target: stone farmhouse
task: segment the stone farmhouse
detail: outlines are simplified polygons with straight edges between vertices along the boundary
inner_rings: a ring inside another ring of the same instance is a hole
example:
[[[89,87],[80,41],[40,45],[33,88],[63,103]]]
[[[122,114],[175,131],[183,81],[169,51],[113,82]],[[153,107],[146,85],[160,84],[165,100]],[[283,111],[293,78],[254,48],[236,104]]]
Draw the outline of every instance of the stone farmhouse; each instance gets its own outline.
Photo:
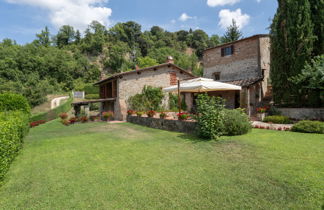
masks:
[[[177,84],[177,80],[182,80],[191,78],[195,77],[191,73],[181,68],[174,64],[173,59],[169,58],[167,62],[163,64],[146,68],[121,73],[113,75],[95,84],[100,87],[100,98],[103,100],[101,104],[101,111],[110,111],[114,112],[114,118],[117,120],[125,120],[127,115],[128,105],[127,107],[127,102],[130,97],[142,92],[145,85],[148,86],[164,88],[173,85]]]
[[[216,93],[216,95],[225,98],[232,108],[237,107],[245,108],[250,116],[256,113],[256,108],[271,101],[271,85],[269,77],[270,69],[270,39],[269,35],[256,35],[239,40],[210,48],[205,50],[203,55],[204,75],[205,78],[210,78],[218,81],[241,86],[242,88],[241,92],[239,93],[230,92]]]

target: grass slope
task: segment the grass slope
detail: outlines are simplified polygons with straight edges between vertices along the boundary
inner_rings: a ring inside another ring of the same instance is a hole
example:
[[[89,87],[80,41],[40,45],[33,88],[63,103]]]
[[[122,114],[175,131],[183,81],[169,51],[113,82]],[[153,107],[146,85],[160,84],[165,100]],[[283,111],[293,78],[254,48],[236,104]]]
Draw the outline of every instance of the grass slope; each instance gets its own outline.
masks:
[[[191,209],[231,209],[235,208],[250,209],[320,209],[323,204],[324,168],[324,135],[305,134],[260,130],[255,130],[247,135],[236,137],[227,137],[218,142],[203,142],[193,137],[182,134],[152,129],[130,124],[109,125],[105,123],[90,123],[64,127],[57,120],[33,129],[26,140],[25,147],[10,169],[5,183],[0,189],[0,209],[168,209],[172,208]]]

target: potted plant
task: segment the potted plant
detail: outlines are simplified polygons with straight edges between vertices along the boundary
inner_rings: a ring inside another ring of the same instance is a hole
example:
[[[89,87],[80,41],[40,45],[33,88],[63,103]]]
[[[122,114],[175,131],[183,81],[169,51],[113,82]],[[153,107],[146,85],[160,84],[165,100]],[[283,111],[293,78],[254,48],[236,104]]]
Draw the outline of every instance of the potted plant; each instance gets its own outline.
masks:
[[[111,120],[111,119],[113,116],[113,112],[109,111],[107,112],[103,112],[102,115],[105,121]]]
[[[160,113],[160,118],[163,119],[165,119],[167,116],[167,114],[163,112]]]
[[[190,114],[183,112],[182,113],[178,113],[177,115],[179,120],[181,121],[186,120],[188,120],[190,116]]]
[[[70,124],[73,124],[77,122],[77,118],[75,117],[71,117],[69,120]]]
[[[93,123],[97,118],[97,116],[90,116],[90,119]]]
[[[128,110],[127,113],[128,116],[130,116],[134,114],[136,112],[133,110]]]
[[[141,117],[144,113],[140,111],[137,111],[136,114],[138,117]]]
[[[80,119],[81,122],[84,123],[88,122],[88,117],[86,116],[82,116]]]
[[[261,121],[263,121],[266,116],[267,108],[265,107],[261,107],[257,108],[257,118]]]
[[[64,120],[68,118],[68,114],[66,113],[60,113],[59,116],[62,120]]]
[[[148,117],[153,118],[156,113],[155,111],[151,110],[146,113]]]

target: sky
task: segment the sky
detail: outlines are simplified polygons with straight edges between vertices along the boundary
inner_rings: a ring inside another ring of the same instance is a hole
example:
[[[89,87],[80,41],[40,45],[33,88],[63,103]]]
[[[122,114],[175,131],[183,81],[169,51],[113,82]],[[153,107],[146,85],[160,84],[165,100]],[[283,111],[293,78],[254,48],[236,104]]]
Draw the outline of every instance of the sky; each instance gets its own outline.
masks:
[[[173,31],[194,29],[202,29],[210,35],[216,34],[223,35],[226,29],[231,23],[232,19],[235,19],[245,37],[257,34],[268,33],[268,28],[275,13],[277,8],[277,0],[0,0],[0,39],[9,38],[16,40],[19,44],[24,44],[35,40],[35,34],[40,32],[45,26],[49,26],[51,34],[55,34],[61,25],[70,25],[79,30],[84,31],[92,20],[96,20],[105,25],[109,28],[118,22],[135,21],[142,25],[142,30],[148,30],[153,26],[157,25],[168,31]]]

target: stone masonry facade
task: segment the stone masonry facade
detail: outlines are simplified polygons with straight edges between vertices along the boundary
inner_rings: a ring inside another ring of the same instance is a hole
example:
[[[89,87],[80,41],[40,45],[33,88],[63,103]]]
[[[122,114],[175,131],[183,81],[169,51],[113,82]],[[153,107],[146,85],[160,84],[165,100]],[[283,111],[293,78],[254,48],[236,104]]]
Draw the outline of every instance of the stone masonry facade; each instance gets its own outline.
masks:
[[[213,79],[217,78],[218,81],[242,86],[242,90],[240,96],[240,104],[242,108],[245,108],[250,115],[255,114],[256,107],[261,105],[266,97],[271,97],[270,88],[271,84],[269,79],[270,73],[270,39],[268,35],[256,35],[247,38],[208,49],[204,53],[203,59],[204,69],[204,77]],[[229,55],[224,55],[223,49],[229,48],[233,49]]]
[[[128,100],[130,97],[142,92],[144,86],[150,86],[154,87],[165,88],[173,85],[175,79],[180,80],[193,78],[193,75],[177,67],[173,64],[171,64],[143,71],[133,71],[132,73],[126,74],[121,77],[117,77],[117,96],[114,103],[113,107],[114,117],[117,120],[126,120],[128,107]],[[166,107],[168,104],[168,97],[166,96],[164,101],[162,105]]]

